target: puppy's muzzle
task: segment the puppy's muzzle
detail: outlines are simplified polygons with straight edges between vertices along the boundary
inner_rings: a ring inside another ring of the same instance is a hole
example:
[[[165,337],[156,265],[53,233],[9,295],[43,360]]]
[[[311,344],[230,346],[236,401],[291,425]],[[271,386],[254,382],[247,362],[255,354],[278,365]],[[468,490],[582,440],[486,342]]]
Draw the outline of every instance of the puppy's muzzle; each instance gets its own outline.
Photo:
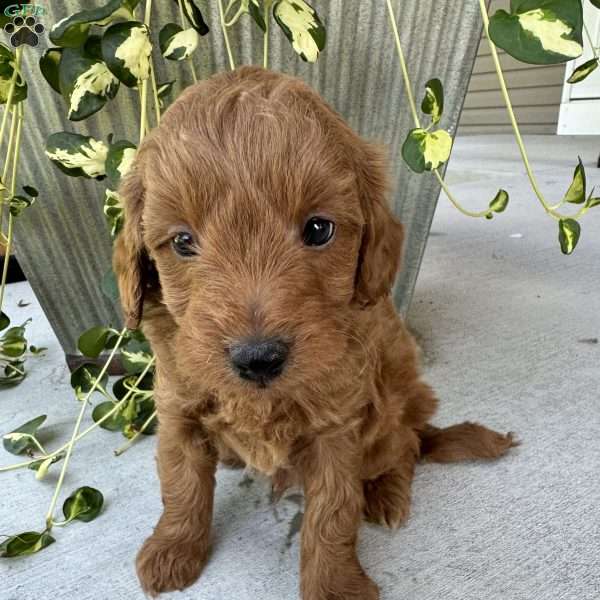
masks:
[[[236,342],[229,347],[229,355],[233,369],[242,379],[253,381],[264,387],[268,383],[282,373],[289,354],[289,345],[280,338],[271,338],[267,339],[249,339]]]

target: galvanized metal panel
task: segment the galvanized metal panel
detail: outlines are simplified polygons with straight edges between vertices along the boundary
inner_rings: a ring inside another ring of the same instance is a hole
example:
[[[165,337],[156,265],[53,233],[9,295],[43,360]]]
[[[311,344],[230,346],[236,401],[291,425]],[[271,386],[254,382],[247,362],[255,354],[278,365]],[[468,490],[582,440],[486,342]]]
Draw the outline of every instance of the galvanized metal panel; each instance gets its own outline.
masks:
[[[101,295],[99,280],[110,265],[110,242],[102,213],[103,185],[78,178],[70,178],[57,171],[42,154],[46,136],[61,129],[103,137],[112,131],[116,138],[136,139],[139,109],[137,93],[122,88],[117,98],[98,114],[79,124],[67,122],[64,101],[49,89],[36,67],[45,46],[43,42],[37,49],[27,49],[24,68],[31,74],[21,181],[38,186],[41,192],[40,202],[18,221],[16,253],[67,354],[74,352],[78,335],[86,328],[103,323],[119,324],[119,310]],[[432,176],[411,174],[400,158],[400,148],[412,124],[407,105],[384,2],[348,0],[314,1],[328,28],[328,47],[316,65],[308,65],[296,57],[281,33],[274,28],[271,38],[271,67],[300,76],[312,85],[365,137],[386,143],[390,149],[395,187],[392,204],[407,230],[404,266],[395,289],[396,304],[403,313],[408,309],[440,188]],[[431,0],[393,0],[414,86],[419,97],[427,80],[435,75],[444,81],[446,89],[446,113],[442,124],[454,133],[481,35],[478,1],[442,2]],[[200,78],[228,67],[214,0],[207,16],[213,32],[202,40],[194,60]],[[232,31],[233,49],[239,63],[262,63],[262,36],[249,22]],[[97,7],[101,2],[68,0],[48,5],[47,26],[79,9]],[[154,2],[153,19],[157,32],[164,23],[178,20],[175,2]],[[185,65],[156,61],[160,81],[177,77],[185,85],[191,81]]]

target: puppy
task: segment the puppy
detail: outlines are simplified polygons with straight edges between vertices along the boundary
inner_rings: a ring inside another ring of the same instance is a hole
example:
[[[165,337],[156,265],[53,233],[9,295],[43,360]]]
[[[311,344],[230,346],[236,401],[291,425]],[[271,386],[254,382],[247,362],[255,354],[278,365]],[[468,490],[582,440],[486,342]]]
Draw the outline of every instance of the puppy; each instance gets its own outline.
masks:
[[[151,595],[186,587],[197,579],[208,558],[216,467],[219,460],[244,464],[274,478],[275,486],[302,485],[306,503],[301,535],[301,592],[303,600],[376,600],[380,594],[357,560],[355,539],[362,518],[396,528],[407,520],[414,466],[420,458],[442,461],[499,457],[513,444],[512,438],[469,423],[441,430],[428,424],[438,404],[430,387],[420,379],[415,343],[395,311],[389,295],[399,264],[404,231],[388,208],[386,165],[381,149],[360,139],[320,97],[299,79],[248,66],[189,87],[165,113],[160,125],[144,141],[120,190],[126,206],[126,222],[115,246],[114,263],[127,325],[133,329],[141,323],[157,357],[155,389],[159,415],[158,462],[164,513],[137,556],[137,570],[143,589]]]

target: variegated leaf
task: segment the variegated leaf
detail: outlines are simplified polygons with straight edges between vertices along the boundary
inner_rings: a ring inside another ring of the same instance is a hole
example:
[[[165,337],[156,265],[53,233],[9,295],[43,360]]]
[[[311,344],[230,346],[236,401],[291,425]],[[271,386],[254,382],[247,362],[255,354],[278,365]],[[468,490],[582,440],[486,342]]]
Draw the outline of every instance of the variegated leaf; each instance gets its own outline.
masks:
[[[575,168],[573,180],[565,196],[564,200],[567,202],[577,204],[581,204],[585,202],[587,197],[586,190],[586,178],[585,169],[581,160],[579,157],[579,162],[576,168]]]
[[[581,0],[512,0],[510,13],[499,9],[490,19],[489,33],[493,42],[516,59],[526,63],[537,64],[554,64],[568,61],[580,56],[583,51],[583,14]]]
[[[576,247],[580,237],[581,229],[580,225],[576,220],[567,218],[559,220],[559,241],[563,254],[570,255]]]
[[[575,69],[567,81],[567,82],[571,84],[575,84],[580,82],[584,80],[593,72],[597,69],[599,65],[599,61],[596,57],[588,61],[587,61]]]
[[[589,210],[589,208],[593,208],[597,206],[600,206],[600,197],[593,197],[591,194],[587,201],[586,206]]]
[[[86,57],[79,48],[67,48],[63,51],[59,67],[59,85],[61,92],[68,104],[68,118],[73,121],[83,120],[101,109],[109,99],[114,97],[118,91],[119,81],[109,70],[106,64],[102,61]]]
[[[111,236],[115,237],[119,232],[121,230],[124,219],[124,207],[121,196],[115,191],[110,189],[106,189],[103,211],[110,229]]]
[[[442,117],[444,105],[444,92],[442,82],[436,78],[427,82],[425,94],[421,108],[424,113],[430,115],[434,124],[438,123]]]
[[[184,30],[178,25],[174,23],[169,23],[161,29],[159,36],[159,43],[162,55],[166,59],[179,61],[188,58],[197,48],[199,41],[199,36],[197,32],[194,28],[189,28]]]
[[[37,431],[46,420],[46,415],[40,415],[15,429],[11,432],[3,436],[3,446],[6,451],[16,455],[21,454],[26,451],[35,448],[35,444],[32,437],[36,435]]]
[[[303,0],[277,0],[273,6],[273,14],[276,21],[283,31],[298,55],[305,61],[314,63],[325,46],[326,42],[326,31],[324,26],[313,7]]]
[[[497,194],[494,199],[490,202],[489,207],[493,212],[500,213],[504,211],[508,205],[509,201],[509,194],[505,190],[501,189]]]
[[[4,540],[0,545],[0,557],[11,558],[20,556],[24,556],[36,553],[53,543],[56,540],[46,531],[42,532],[26,532],[11,536]]]
[[[438,130],[431,132],[421,129],[415,129],[410,132],[405,141],[402,150],[402,154],[405,161],[412,170],[418,173],[423,173],[425,170],[430,171],[439,167],[449,159],[451,153],[453,141],[448,132],[443,130]]]
[[[0,104],[4,104],[7,102],[13,75],[16,64],[16,58],[12,51],[6,46],[0,43]],[[21,73],[17,73],[12,100],[13,105],[27,98],[27,84]]]
[[[106,173],[112,185],[116,188],[119,184],[121,179],[130,169],[136,153],[136,145],[126,140],[120,140],[110,144],[106,161]]]
[[[175,80],[171,80],[163,83],[159,83],[157,86],[157,95],[159,99],[159,107],[163,110],[165,103],[165,98],[171,93]]]
[[[59,73],[59,66],[63,50],[62,48],[50,48],[41,56],[39,63],[40,71],[52,89],[60,94]]]
[[[90,27],[94,25],[104,26],[120,19],[128,20],[133,19],[133,12],[140,0],[110,0],[105,6],[93,9],[80,11],[57,22],[52,28],[49,35],[50,39],[56,46],[65,47],[80,47],[86,40]]]
[[[101,179],[106,175],[105,164],[109,147],[103,142],[88,136],[67,132],[58,132],[50,136],[47,141],[45,153],[56,166],[68,175]]]
[[[203,17],[202,13],[193,0],[181,0],[184,14],[191,26],[202,36],[207,35],[210,30]],[[179,0],[174,0],[175,4],[179,5]]]
[[[122,82],[129,87],[135,87],[141,81],[149,77],[150,69],[150,57],[152,49],[148,28],[143,23],[135,21],[113,24],[108,28],[102,38],[102,52],[103,58],[111,72]]]
[[[19,217],[23,210],[24,210],[33,204],[36,198],[29,198],[25,196],[21,195],[16,195],[12,197],[8,200],[10,214],[15,217]]]

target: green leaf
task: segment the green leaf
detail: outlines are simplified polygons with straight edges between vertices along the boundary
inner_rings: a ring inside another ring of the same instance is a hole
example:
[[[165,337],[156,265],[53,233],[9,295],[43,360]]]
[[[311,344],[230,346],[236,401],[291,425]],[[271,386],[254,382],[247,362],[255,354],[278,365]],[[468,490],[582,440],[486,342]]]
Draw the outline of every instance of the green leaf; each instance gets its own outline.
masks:
[[[0,352],[11,358],[18,358],[27,350],[27,342],[25,338],[25,325],[10,328],[5,331],[0,339]]]
[[[501,189],[497,194],[494,199],[490,202],[489,207],[493,212],[499,213],[504,212],[509,202],[509,194],[505,190]]]
[[[83,45],[87,38],[91,25],[95,25],[104,26],[119,19],[124,19],[128,20],[133,18],[133,8],[137,5],[138,1],[133,2],[120,0],[112,0],[102,7],[81,11],[57,22],[52,28],[49,35],[50,39],[56,46],[65,47],[79,47]]]
[[[24,360],[10,360],[4,368],[4,376],[0,376],[0,386],[5,387],[14,386],[24,379],[26,375],[24,371]]]
[[[30,436],[35,436],[39,428],[45,421],[47,417],[46,415],[41,415],[25,423],[8,434],[3,435],[3,445],[6,451],[16,455],[21,454],[36,447]],[[17,434],[28,434],[25,436],[20,436]]]
[[[0,43],[0,104],[4,104],[7,102],[11,81],[16,63],[16,58],[12,51],[6,46]],[[12,102],[16,104],[27,98],[27,83],[19,72],[16,79]]]
[[[165,99],[172,91],[173,85],[175,82],[175,80],[171,80],[163,83],[159,83],[157,86],[157,95],[159,99],[159,105],[162,110],[165,105]]]
[[[77,399],[81,401],[92,389],[101,372],[101,367],[92,363],[84,363],[72,372],[70,380],[70,386],[74,389]],[[105,387],[108,381],[108,375],[105,373],[102,379],[99,383],[100,386]]]
[[[63,513],[67,521],[78,520],[85,522],[89,522],[96,518],[101,511],[104,499],[102,493],[97,489],[86,486],[77,489],[66,499],[63,505]]]
[[[89,329],[80,336],[78,342],[78,348],[83,355],[93,358],[97,358],[105,348],[107,339],[112,332],[111,329],[102,326],[98,326]]]
[[[148,347],[148,351],[139,350],[135,351],[123,350],[121,352],[121,361],[123,366],[128,373],[135,374],[141,373],[150,361],[151,361],[153,357]]]
[[[3,330],[7,328],[10,324],[10,318],[2,311],[0,311],[0,330]]]
[[[567,82],[571,84],[575,84],[580,82],[584,80],[593,72],[597,69],[599,65],[599,61],[596,57],[592,59],[587,61],[575,69],[567,81]]]
[[[568,61],[580,56],[583,51],[583,16],[581,0],[511,0],[511,11],[499,10],[490,18],[489,34],[494,43],[519,61],[532,64],[554,64]]]
[[[448,160],[450,156],[453,142],[449,133],[443,130],[438,130],[431,132],[421,129],[415,129],[410,132],[405,141],[402,150],[402,154],[405,161],[412,170],[418,173],[422,173],[426,170],[430,171],[437,168]]]
[[[25,196],[19,195],[11,197],[8,201],[10,214],[17,218],[23,211],[34,203],[35,198],[29,198]]]
[[[444,95],[443,86],[440,80],[436,78],[427,82],[426,87],[425,96],[422,102],[422,111],[426,114],[431,115],[433,124],[437,124],[442,117],[444,105]]]
[[[42,74],[47,82],[53,90],[60,94],[61,93],[59,79],[59,65],[61,60],[63,49],[61,48],[50,48],[41,56],[39,63],[39,67]]]
[[[174,23],[169,23],[161,29],[159,36],[159,44],[163,57],[170,60],[180,61],[189,57],[197,48],[199,41],[199,35],[194,28],[189,28],[184,30],[178,25]]]
[[[261,30],[264,32],[266,31],[266,25],[264,17],[259,4],[257,0],[244,0],[247,5],[247,11],[251,17]]]
[[[112,185],[116,188],[120,183],[121,179],[130,169],[136,154],[136,145],[127,140],[119,140],[110,144],[105,164],[106,174]]]
[[[210,30],[204,19],[200,10],[192,0],[182,0],[182,6],[185,17],[193,28],[202,36],[207,35]],[[177,5],[179,4],[179,0],[174,0]]]
[[[9,558],[34,554],[52,544],[56,540],[46,531],[40,533],[36,532],[27,532],[12,536],[5,540],[0,546],[0,557]]]
[[[118,286],[114,272],[113,272],[112,268],[105,272],[102,278],[101,285],[101,291],[107,298],[113,302],[117,302],[119,299],[119,293]]]
[[[102,55],[110,71],[123,83],[129,87],[135,87],[143,80],[148,78],[150,73],[150,57],[152,49],[148,28],[143,23],[134,21],[112,25],[106,31],[102,39]]]
[[[153,375],[150,371],[144,377],[137,387],[134,387],[138,377],[138,375],[128,375],[119,379],[114,383],[112,388],[113,396],[118,400],[122,400],[131,388],[135,390],[131,397],[142,396],[147,396],[153,389]]]
[[[31,186],[26,185],[22,186],[23,191],[28,195],[33,198],[37,198],[39,195],[39,191],[35,188],[32,186]]]
[[[121,196],[115,190],[105,189],[105,200],[103,209],[107,222],[109,226],[111,235],[113,238],[118,234],[122,227],[124,220],[124,206]]]
[[[118,411],[101,423],[100,427],[110,431],[120,431],[126,426],[127,422]],[[92,412],[92,418],[96,423],[104,417],[112,410],[113,410],[115,405],[110,400],[99,404],[95,406]]]
[[[559,241],[563,254],[570,255],[576,247],[580,237],[581,229],[580,225],[576,220],[567,218],[569,219],[561,219],[559,222]]]
[[[102,142],[91,137],[68,132],[59,132],[49,136],[46,145],[45,153],[60,170],[71,176],[101,179],[105,177],[105,164],[108,152],[108,146]]]
[[[273,6],[273,14],[276,22],[281,28],[297,54],[305,61],[313,63],[317,60],[320,52],[324,49],[326,42],[326,30],[314,8],[303,0],[277,0]]]
[[[585,169],[581,160],[579,157],[579,162],[575,170],[573,180],[570,187],[565,196],[564,200],[569,203],[580,204],[584,203],[586,200],[586,178]]]
[[[36,480],[42,480],[47,474],[50,466],[58,462],[64,458],[65,454],[64,452],[60,452],[60,453],[48,458],[39,460],[31,463],[28,465],[28,469],[36,471]]]
[[[59,88],[68,105],[68,118],[72,121],[79,121],[87,118],[102,109],[109,99],[114,98],[118,90],[120,82],[110,71],[103,61],[86,56],[80,48],[66,48],[63,53],[59,68]]]
[[[594,197],[590,196],[587,201],[586,205],[588,209],[600,205],[600,197]]]

